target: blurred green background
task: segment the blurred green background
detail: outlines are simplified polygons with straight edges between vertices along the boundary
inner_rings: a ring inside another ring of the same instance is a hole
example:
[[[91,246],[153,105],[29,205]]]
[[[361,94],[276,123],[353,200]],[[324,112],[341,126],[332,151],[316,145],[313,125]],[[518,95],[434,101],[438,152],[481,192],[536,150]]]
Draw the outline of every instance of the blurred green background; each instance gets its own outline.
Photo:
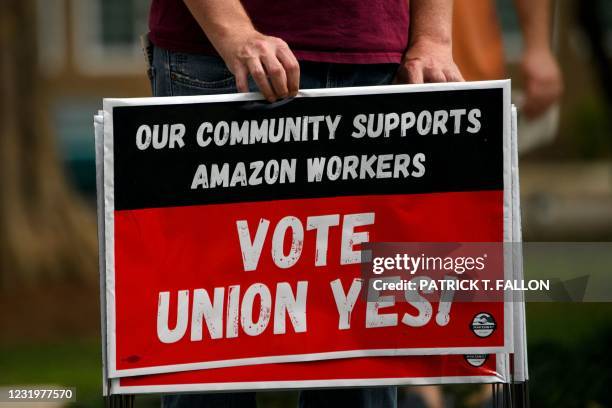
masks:
[[[612,305],[607,303],[533,303],[527,305],[530,376],[530,392],[533,407],[608,407],[611,403],[609,387],[612,382],[612,358],[608,349],[612,343]],[[59,338],[42,342],[36,340],[4,343],[0,357],[0,385],[47,384],[72,386],[77,388],[77,402],[74,406],[91,407],[102,406],[101,389],[101,347],[98,337],[84,338]],[[284,407],[295,402],[298,396],[293,392],[268,392],[259,396],[261,407]],[[478,391],[476,386],[445,386],[446,397],[450,400],[448,405],[458,407],[469,406],[467,395]],[[154,395],[136,397],[136,407],[150,407],[159,406],[159,397]]]

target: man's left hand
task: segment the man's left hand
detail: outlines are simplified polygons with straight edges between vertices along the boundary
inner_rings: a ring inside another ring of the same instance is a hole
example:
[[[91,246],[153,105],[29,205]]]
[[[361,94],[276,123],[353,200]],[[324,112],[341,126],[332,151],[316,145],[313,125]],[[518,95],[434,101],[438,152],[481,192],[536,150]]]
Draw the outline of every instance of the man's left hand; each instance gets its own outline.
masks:
[[[454,62],[452,55],[452,44],[443,44],[433,41],[419,41],[411,45],[407,52],[406,52],[394,79],[394,83],[405,84],[413,84],[443,82],[462,82],[464,80],[457,66]]]

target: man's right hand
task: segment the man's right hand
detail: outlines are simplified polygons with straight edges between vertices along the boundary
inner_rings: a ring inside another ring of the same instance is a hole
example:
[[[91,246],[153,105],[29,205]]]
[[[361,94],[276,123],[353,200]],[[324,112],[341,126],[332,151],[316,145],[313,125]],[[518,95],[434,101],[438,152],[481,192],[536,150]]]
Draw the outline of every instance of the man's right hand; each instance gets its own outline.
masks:
[[[296,95],[299,88],[300,71],[298,61],[288,46],[282,39],[264,35],[255,29],[240,0],[183,0],[188,8],[217,50],[236,79],[236,87],[239,92],[248,92],[248,74],[252,76],[261,92],[268,101],[273,102],[278,99]]]
[[[225,41],[221,41],[218,47],[218,51],[229,69],[234,75],[236,79],[236,86],[239,92],[248,92],[248,74],[252,76],[261,92],[268,101],[273,102],[277,100],[296,95],[299,88],[300,72],[299,63],[287,44],[280,38],[263,35],[255,30],[249,30],[247,33],[228,37]]]

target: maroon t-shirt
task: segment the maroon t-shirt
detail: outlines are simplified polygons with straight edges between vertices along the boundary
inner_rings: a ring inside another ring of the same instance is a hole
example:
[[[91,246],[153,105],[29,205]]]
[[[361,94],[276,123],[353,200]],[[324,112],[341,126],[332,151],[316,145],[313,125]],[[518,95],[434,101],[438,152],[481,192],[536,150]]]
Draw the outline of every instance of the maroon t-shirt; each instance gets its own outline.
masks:
[[[322,62],[370,64],[377,63],[399,63],[408,43],[409,21],[409,11],[408,0],[241,0],[256,29],[265,34],[281,38],[287,42],[299,60]],[[215,50],[182,0],[153,0],[149,19],[150,39],[156,46],[177,52],[216,54]]]

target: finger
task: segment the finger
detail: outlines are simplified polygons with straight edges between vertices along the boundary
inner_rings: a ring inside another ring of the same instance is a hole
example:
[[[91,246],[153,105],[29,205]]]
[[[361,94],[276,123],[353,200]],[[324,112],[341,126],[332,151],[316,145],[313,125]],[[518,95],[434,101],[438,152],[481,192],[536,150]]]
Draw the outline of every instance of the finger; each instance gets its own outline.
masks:
[[[401,64],[400,64],[393,78],[392,83],[393,84],[403,84],[407,83],[407,80],[405,76],[405,67]]]
[[[450,68],[452,69],[447,69],[443,71],[444,75],[446,79],[446,82],[462,82],[465,80],[464,79],[460,72],[457,68]]]
[[[405,65],[401,64],[396,71],[396,72],[393,79],[392,84],[407,84],[411,83],[408,76],[407,71],[407,69]]]
[[[288,49],[282,49],[278,51],[277,56],[284,68],[287,76],[287,85],[290,96],[295,96],[299,90],[300,76],[300,67],[298,62],[293,53]]]
[[[257,58],[250,58],[247,63],[250,74],[255,81],[259,89],[263,95],[268,101],[273,102],[277,99],[276,98],[260,60]]]
[[[435,83],[446,82],[446,78],[443,72],[440,70],[436,68],[426,68],[423,74],[425,83]]]
[[[531,81],[526,83],[525,103],[523,107],[523,111],[529,118],[533,118],[539,116],[547,111],[557,100],[556,91],[546,86],[542,86]]]
[[[234,69],[234,73],[236,85],[238,92],[249,92],[248,79],[248,70],[244,65],[240,63]]]
[[[538,102],[533,100],[527,99],[522,109],[523,113],[525,114],[527,118],[532,119],[539,117],[540,115],[544,113],[546,109]]]
[[[549,109],[553,102],[550,98],[542,98],[537,96],[533,96],[528,94],[526,97],[525,103],[523,107],[523,111],[528,118],[535,118],[543,114]]]
[[[287,76],[284,68],[275,55],[263,55],[262,60],[263,64],[276,96],[276,97],[280,98],[284,98],[288,96],[287,81]]]
[[[410,84],[420,84],[424,83],[424,80],[422,66],[419,62],[412,62],[405,65],[404,73],[406,77],[406,82]]]

